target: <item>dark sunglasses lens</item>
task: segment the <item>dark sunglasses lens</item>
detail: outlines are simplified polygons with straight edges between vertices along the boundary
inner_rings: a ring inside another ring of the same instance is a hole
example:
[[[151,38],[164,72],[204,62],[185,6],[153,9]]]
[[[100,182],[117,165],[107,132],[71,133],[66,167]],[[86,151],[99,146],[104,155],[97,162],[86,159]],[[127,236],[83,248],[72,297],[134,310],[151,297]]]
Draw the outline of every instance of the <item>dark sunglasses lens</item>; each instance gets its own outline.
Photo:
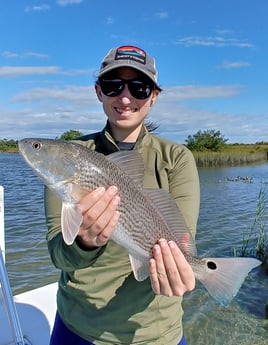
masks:
[[[129,90],[132,96],[138,99],[145,99],[149,97],[153,89],[154,85],[143,81],[137,80],[133,80],[128,83]]]
[[[118,78],[116,79],[100,79],[99,82],[102,91],[106,96],[113,97],[117,96],[123,91],[125,83],[126,85],[127,83],[131,95],[137,99],[145,99],[149,97],[154,87],[153,83],[147,82],[148,81],[136,80],[123,80]]]
[[[99,81],[102,92],[107,96],[112,97],[118,96],[122,91],[124,87],[124,82],[120,79],[109,79],[111,80],[105,79],[100,79]]]

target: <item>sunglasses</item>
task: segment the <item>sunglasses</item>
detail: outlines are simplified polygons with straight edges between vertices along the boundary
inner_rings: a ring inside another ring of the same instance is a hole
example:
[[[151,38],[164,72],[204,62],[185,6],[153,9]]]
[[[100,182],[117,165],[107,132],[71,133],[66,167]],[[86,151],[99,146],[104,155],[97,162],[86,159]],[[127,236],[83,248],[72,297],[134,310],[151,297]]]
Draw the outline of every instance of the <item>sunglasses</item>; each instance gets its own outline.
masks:
[[[119,96],[124,89],[124,88],[127,83],[129,91],[132,96],[137,99],[145,99],[149,97],[155,87],[154,83],[148,80],[143,80],[137,79],[127,80],[120,78],[116,78],[110,79],[100,78],[99,81],[100,88],[104,95],[111,97],[114,97]]]

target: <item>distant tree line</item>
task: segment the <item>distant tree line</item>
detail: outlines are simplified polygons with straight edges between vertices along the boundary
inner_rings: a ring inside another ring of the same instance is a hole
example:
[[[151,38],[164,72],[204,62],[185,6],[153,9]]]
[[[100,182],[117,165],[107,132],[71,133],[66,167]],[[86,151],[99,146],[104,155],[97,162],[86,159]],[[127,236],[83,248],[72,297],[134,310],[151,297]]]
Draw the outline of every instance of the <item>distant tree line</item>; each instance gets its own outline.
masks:
[[[225,138],[219,130],[211,129],[213,130],[199,130],[194,134],[189,136],[185,141],[186,145],[191,151],[198,152],[218,152],[222,151],[227,147],[231,145],[227,144],[228,139]],[[18,141],[4,139],[0,141],[0,152],[14,152],[18,151]],[[62,134],[59,138],[57,137],[54,139],[71,140],[79,137],[84,134],[78,130],[70,129]],[[268,145],[268,142],[260,141],[254,145]],[[246,146],[248,144],[240,144],[236,143],[231,146],[242,145]]]
[[[18,150],[18,141],[13,140],[13,139],[10,140],[6,139],[2,139],[4,140],[0,140],[0,152],[13,152]]]
[[[83,133],[78,130],[74,130],[73,129],[69,130],[63,133],[60,137],[61,140],[72,140],[77,138],[84,135],[83,134]]]
[[[0,152],[17,152],[18,150],[18,141],[16,140],[10,139],[12,140],[4,139],[2,140],[0,140]],[[57,137],[54,139],[70,140],[74,139],[83,135],[83,133],[77,130],[72,130],[72,129],[63,133],[60,137],[60,138]]]

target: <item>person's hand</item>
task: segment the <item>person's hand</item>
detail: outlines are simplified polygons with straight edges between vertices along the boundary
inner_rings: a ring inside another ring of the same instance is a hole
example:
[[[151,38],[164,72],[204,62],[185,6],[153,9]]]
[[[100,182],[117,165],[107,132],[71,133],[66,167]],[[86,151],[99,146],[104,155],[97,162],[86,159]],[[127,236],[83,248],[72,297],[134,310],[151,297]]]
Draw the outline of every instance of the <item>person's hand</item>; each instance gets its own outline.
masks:
[[[153,255],[149,262],[151,285],[154,292],[159,295],[160,294],[168,297],[175,296],[182,296],[185,292],[193,290],[195,286],[195,277],[191,267],[185,258],[182,252],[178,247],[174,241],[167,242],[165,239],[161,239],[153,246]]]
[[[120,199],[117,188],[114,186],[110,186],[106,191],[104,187],[100,187],[88,194],[79,201],[79,206],[81,210],[83,218],[76,240],[79,246],[86,249],[94,248],[105,245],[111,236],[119,219],[119,213],[117,209]]]

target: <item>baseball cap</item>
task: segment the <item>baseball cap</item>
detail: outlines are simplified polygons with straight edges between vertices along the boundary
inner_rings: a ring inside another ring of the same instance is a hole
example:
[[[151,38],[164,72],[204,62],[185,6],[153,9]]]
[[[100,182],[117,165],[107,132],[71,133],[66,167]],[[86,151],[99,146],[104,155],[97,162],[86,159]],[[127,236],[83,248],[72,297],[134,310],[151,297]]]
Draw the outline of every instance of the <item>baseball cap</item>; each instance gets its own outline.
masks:
[[[156,69],[155,63],[155,59],[153,58],[140,48],[133,46],[127,45],[129,46],[121,46],[117,48],[112,48],[104,58],[102,61],[100,69],[97,74],[97,78],[99,78],[108,72],[109,72],[120,67],[130,67],[135,69],[143,73],[151,79],[155,84],[157,88],[161,89],[157,83],[157,77],[158,73]]]

